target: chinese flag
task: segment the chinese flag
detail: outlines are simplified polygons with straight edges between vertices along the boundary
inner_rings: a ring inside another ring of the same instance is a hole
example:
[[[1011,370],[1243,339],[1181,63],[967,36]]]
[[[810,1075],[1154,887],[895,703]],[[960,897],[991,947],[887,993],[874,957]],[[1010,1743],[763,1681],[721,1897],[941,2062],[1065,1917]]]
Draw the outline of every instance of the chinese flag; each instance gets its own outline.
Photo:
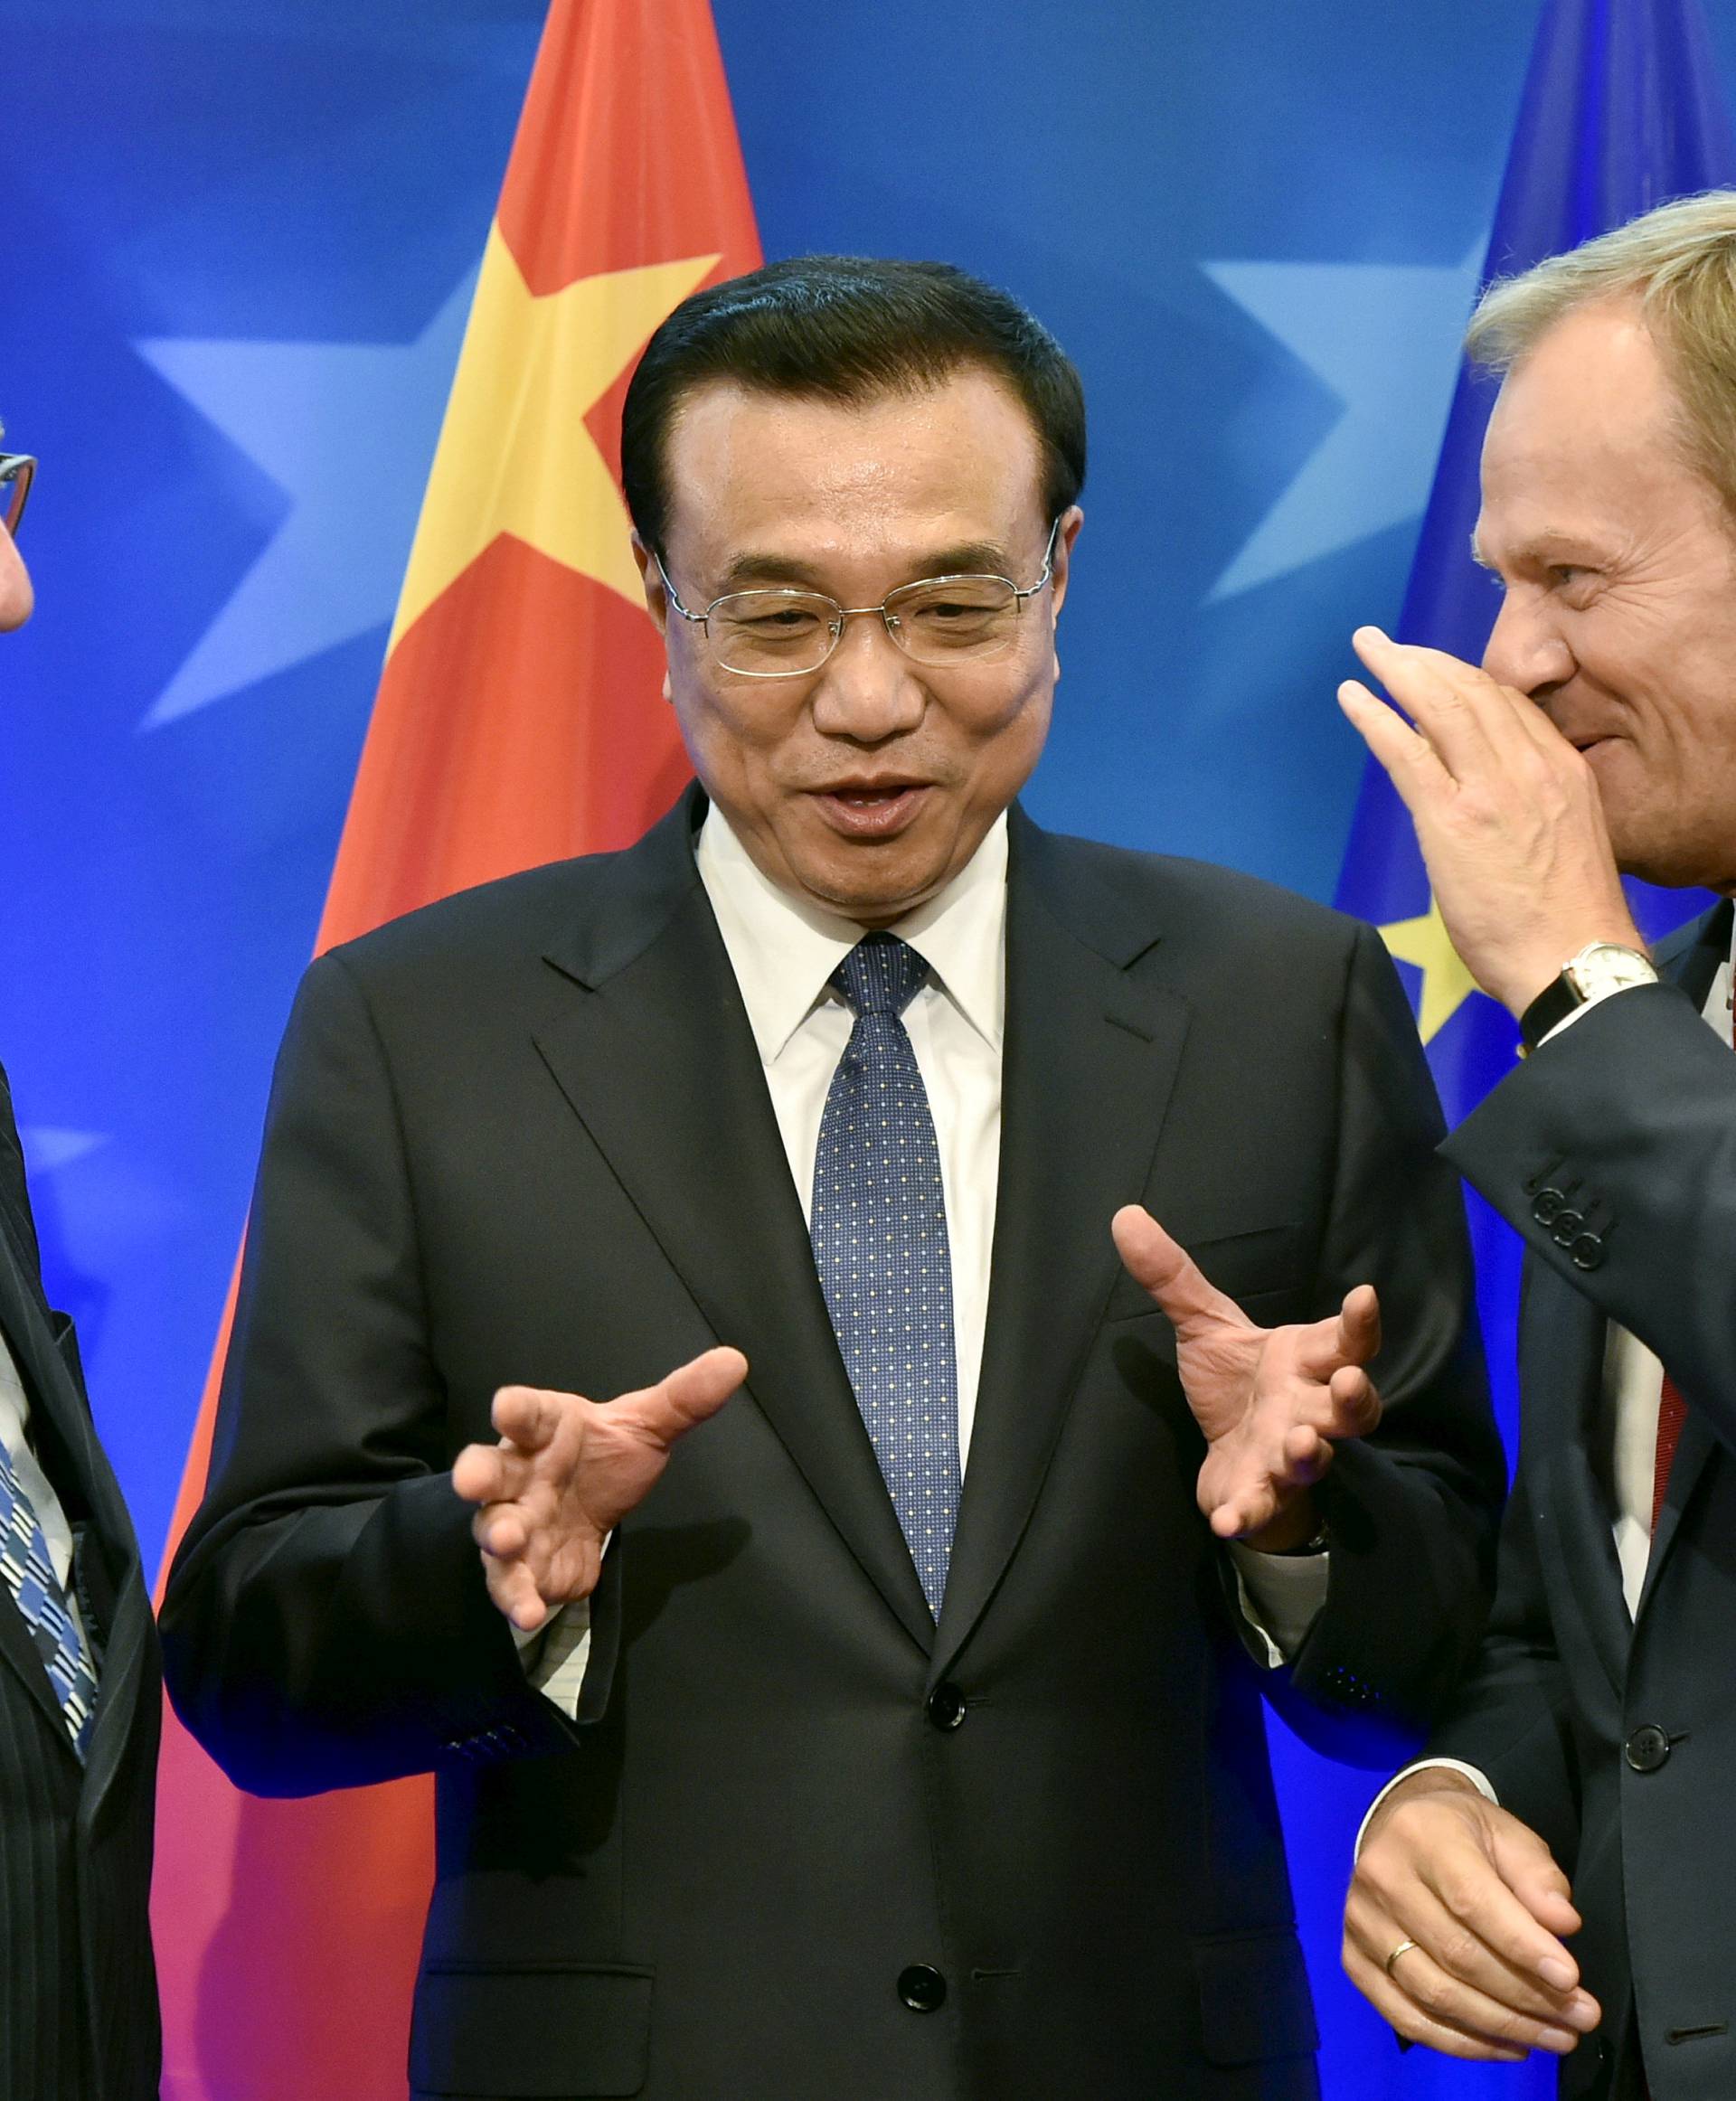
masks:
[[[618,419],[625,385],[646,340],[675,303],[703,285],[756,267],[760,250],[708,0],[552,0],[487,245],[320,928],[322,949],[452,890],[544,862],[630,843],[675,799],[687,766],[661,692],[662,649],[640,598],[618,480]],[[169,1714],[163,1749],[154,1916],[164,2000],[165,2101],[382,2101],[404,2096],[410,1998],[432,1870],[432,1784],[425,1779],[295,1802],[256,1801],[234,1791]],[[170,1551],[203,1486],[217,1380],[213,1371],[189,1456]]]

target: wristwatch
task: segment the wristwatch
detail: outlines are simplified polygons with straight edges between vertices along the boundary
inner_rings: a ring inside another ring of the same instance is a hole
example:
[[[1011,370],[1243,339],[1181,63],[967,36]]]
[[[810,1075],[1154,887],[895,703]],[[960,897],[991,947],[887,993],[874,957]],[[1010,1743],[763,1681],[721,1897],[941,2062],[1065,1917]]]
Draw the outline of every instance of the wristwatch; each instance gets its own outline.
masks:
[[[1546,1035],[1577,1008],[1619,989],[1657,982],[1657,973],[1648,957],[1641,952],[1618,944],[1598,941],[1586,946],[1566,963],[1559,975],[1525,1008],[1520,1018],[1522,1056],[1536,1049]]]

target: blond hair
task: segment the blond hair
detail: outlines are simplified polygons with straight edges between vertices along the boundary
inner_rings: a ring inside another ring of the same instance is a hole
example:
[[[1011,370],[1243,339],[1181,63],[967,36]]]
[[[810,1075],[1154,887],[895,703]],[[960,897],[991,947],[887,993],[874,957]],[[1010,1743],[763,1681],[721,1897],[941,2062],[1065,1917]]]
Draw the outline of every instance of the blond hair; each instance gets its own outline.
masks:
[[[1658,349],[1675,393],[1689,461],[1706,477],[1736,520],[1736,190],[1720,190],[1665,204],[1578,247],[1490,285],[1477,306],[1467,332],[1466,350],[1474,362],[1504,374],[1521,362],[1555,324],[1580,306],[1602,301],[1632,303]]]

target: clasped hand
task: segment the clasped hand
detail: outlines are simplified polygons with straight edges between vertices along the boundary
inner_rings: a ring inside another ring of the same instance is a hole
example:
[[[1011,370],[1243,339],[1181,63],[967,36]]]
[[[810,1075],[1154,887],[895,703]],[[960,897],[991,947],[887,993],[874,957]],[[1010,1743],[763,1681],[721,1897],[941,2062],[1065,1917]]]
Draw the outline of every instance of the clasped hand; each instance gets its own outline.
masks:
[[[652,1386],[600,1404],[571,1393],[509,1385],[496,1392],[490,1415],[500,1442],[466,1446],[454,1463],[451,1480],[459,1497],[477,1506],[471,1530],[482,1554],[490,1597],[515,1627],[527,1634],[542,1627],[552,1614],[595,1588],[609,1533],[641,1502],[662,1474],[675,1439],[717,1411],[747,1377],[747,1361],[738,1350],[719,1347],[703,1352]]]
[[[1116,1213],[1111,1229],[1120,1258],[1175,1327],[1180,1381],[1209,1447],[1196,1487],[1199,1504],[1216,1536],[1273,1550],[1301,1544],[1315,1529],[1309,1492],[1331,1465],[1335,1441],[1366,1435],[1380,1420],[1382,1401],[1364,1367],[1380,1349],[1379,1304],[1373,1286],[1360,1286],[1348,1294],[1338,1314],[1317,1322],[1267,1329],[1256,1326],[1231,1299],[1212,1286],[1188,1255],[1142,1207],[1130,1205]]]
[[[1343,1955],[1346,1974],[1401,2035],[1459,2058],[1514,2061],[1536,2048],[1565,2055],[1599,2023],[1602,2009],[1580,1985],[1578,1967],[1562,1941],[1580,1927],[1568,1880],[1541,1838],[1514,1816],[1486,1801],[1467,1778],[1448,1768],[1423,1768],[1401,1781],[1379,1806],[1364,1837],[1346,1904]]]

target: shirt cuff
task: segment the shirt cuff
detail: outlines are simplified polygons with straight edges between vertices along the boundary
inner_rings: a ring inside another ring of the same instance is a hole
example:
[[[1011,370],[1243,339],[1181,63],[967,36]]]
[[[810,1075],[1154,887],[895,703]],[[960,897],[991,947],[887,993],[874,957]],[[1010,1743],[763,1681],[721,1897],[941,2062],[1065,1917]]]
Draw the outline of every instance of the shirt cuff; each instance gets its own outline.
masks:
[[[590,1647],[590,1600],[582,1598],[571,1601],[542,1627],[527,1635],[514,1628],[521,1663],[530,1685],[549,1699],[570,1720],[575,1720]]]
[[[1278,1555],[1263,1552],[1239,1541],[1229,1544],[1236,1576],[1238,1603],[1259,1660],[1269,1669],[1279,1669],[1298,1652],[1327,1596],[1330,1552],[1305,1555]]]
[[[1480,1769],[1456,1758],[1439,1757],[1416,1760],[1393,1776],[1373,1798],[1358,1829],[1353,1850],[1353,1863],[1358,1859],[1370,1823],[1387,1797],[1399,1785],[1416,1774],[1432,1768],[1451,1770],[1466,1777],[1492,1805],[1499,1806],[1498,1797],[1489,1779]]]

